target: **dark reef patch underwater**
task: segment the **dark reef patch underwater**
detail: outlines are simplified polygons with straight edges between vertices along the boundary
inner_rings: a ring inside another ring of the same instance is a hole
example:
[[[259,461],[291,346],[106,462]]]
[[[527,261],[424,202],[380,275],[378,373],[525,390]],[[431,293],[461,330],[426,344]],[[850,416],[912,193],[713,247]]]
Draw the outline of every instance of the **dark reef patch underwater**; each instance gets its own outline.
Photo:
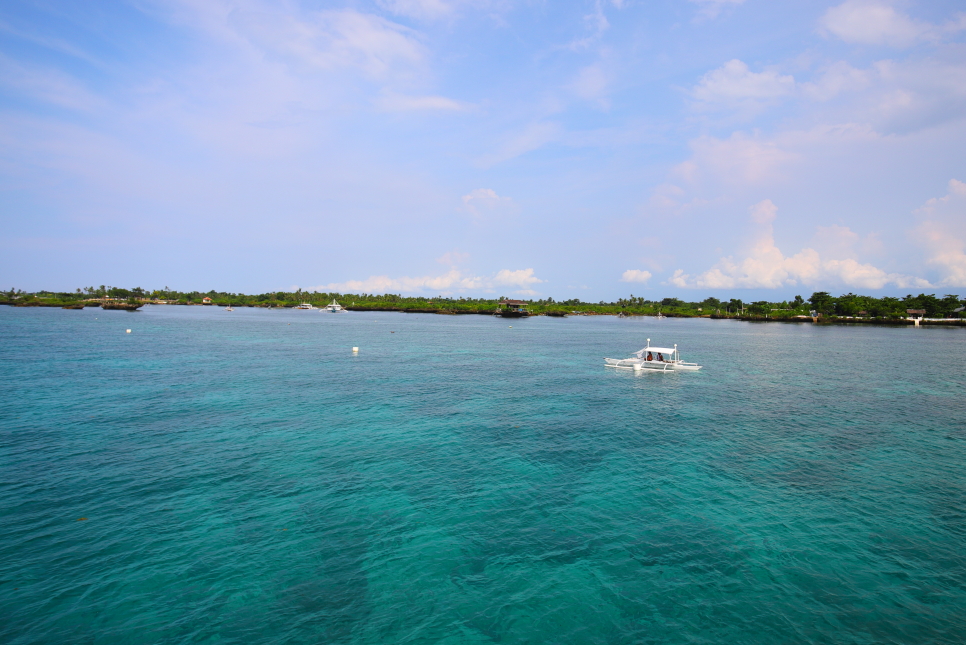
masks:
[[[594,317],[519,319],[408,315],[148,306],[140,312],[1,307],[0,321],[0,643],[60,643],[962,643],[966,641],[966,334],[962,329],[764,325],[719,320]],[[640,349],[646,340],[681,345],[683,358],[705,365],[699,373],[633,373],[605,369],[602,359]]]

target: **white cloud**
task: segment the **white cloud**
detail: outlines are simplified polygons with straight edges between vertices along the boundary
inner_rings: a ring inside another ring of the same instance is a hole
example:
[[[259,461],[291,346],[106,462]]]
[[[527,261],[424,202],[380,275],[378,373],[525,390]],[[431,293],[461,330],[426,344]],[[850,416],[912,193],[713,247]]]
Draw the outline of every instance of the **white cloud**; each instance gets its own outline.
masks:
[[[557,140],[560,136],[562,128],[558,123],[539,121],[526,126],[521,132],[511,135],[492,153],[482,156],[479,161],[480,165],[487,167],[509,160],[538,149],[553,141]]]
[[[772,225],[777,216],[777,206],[770,200],[766,199],[752,206],[750,210],[750,218],[753,223],[760,225],[771,235],[772,231]]]
[[[604,12],[602,0],[596,0],[594,13],[583,16],[588,28],[593,32],[589,35],[572,41],[568,46],[569,49],[576,50],[585,49],[597,41],[610,26],[610,24]],[[615,1],[611,3],[620,10],[623,6],[623,1]]]
[[[414,31],[378,16],[350,10],[323,11],[305,15],[286,13],[273,9],[261,11],[235,11],[231,13],[231,23],[253,44],[269,53],[286,58],[298,64],[324,69],[356,68],[373,77],[380,78],[405,74],[424,62],[426,52]]]
[[[824,68],[813,82],[798,83],[801,94],[810,99],[817,101],[827,101],[845,92],[853,92],[864,89],[869,86],[875,75],[873,71],[856,69],[844,61],[838,61]]]
[[[756,131],[749,133],[737,131],[727,138],[704,136],[691,141],[692,157],[670,169],[669,178],[673,183],[656,188],[650,205],[683,206],[700,206],[727,200],[750,188],[790,184],[806,172],[816,172],[815,164],[822,164],[825,169],[832,164],[841,167],[841,158],[861,158],[863,154],[891,154],[890,141],[875,131],[871,125],[847,122],[829,125],[819,125],[807,130],[785,130],[767,137]],[[695,195],[701,199],[686,199],[687,194]],[[685,188],[685,192],[678,192],[677,187]]]
[[[863,69],[854,67],[842,59],[815,69],[807,79],[802,72],[798,78],[774,68],[752,71],[742,60],[734,59],[705,74],[688,91],[691,109],[698,112],[730,112],[732,118],[751,119],[767,109],[789,101],[796,101],[800,111],[809,115],[812,122],[839,122],[866,123],[884,132],[906,132],[933,126],[946,121],[962,119],[966,112],[966,64],[958,54],[925,58],[919,57],[895,60],[878,60]],[[805,102],[828,103],[827,107],[810,106]]]
[[[498,272],[492,281],[492,286],[503,287],[512,287],[527,288],[545,281],[537,278],[533,275],[534,271],[531,267],[527,269],[513,271],[507,270],[502,270]]]
[[[445,253],[436,260],[438,263],[453,267],[454,267],[465,262],[469,259],[469,254],[461,252],[457,250],[453,250]]]
[[[517,270],[502,270],[490,277],[484,277],[468,275],[454,268],[444,274],[439,276],[406,277],[372,276],[364,280],[351,280],[340,283],[332,283],[309,288],[318,291],[353,293],[438,293],[444,295],[448,293],[474,291],[492,291],[498,288],[515,289],[516,294],[533,295],[532,287],[545,281],[536,277],[532,268]]]
[[[868,119],[884,131],[908,132],[934,126],[947,121],[961,120],[966,112],[966,65],[962,62],[950,62],[928,59],[909,61],[880,61],[872,65],[874,84],[862,103],[858,106],[862,111],[856,117]]]
[[[939,284],[943,286],[954,287],[966,287],[966,244],[963,239],[951,236],[946,228],[937,222],[929,221],[920,225],[916,231],[920,240],[927,248],[929,252],[927,263],[937,269],[941,276]]]
[[[462,197],[463,206],[477,221],[483,221],[495,215],[505,214],[514,210],[516,206],[512,198],[499,196],[493,189],[485,188],[477,188]]]
[[[850,43],[870,45],[885,45],[900,48],[905,48],[924,41],[938,41],[948,34],[954,33],[966,28],[966,18],[961,15],[955,20],[941,26],[913,19],[909,16],[896,10],[891,3],[872,0],[848,0],[842,4],[828,9],[820,21],[820,26],[822,30]]]
[[[377,101],[379,108],[387,112],[408,111],[460,111],[466,109],[465,105],[455,100],[441,96],[411,96],[398,94],[386,91]]]
[[[703,175],[713,175],[726,182],[739,182],[743,184],[756,184],[776,178],[780,173],[783,164],[794,159],[796,155],[780,146],[777,141],[764,139],[735,131],[729,139],[723,139],[707,136],[693,140],[690,145],[693,151],[692,158],[676,167],[672,174],[689,181],[696,181]]]
[[[443,0],[377,0],[377,4],[384,9],[395,14],[420,19],[432,20],[446,17],[452,14],[453,10],[452,4]]]
[[[607,94],[611,80],[609,73],[598,63],[581,68],[578,72],[576,77],[569,87],[581,99],[597,102],[602,108],[607,109],[610,105],[607,99]]]
[[[646,204],[641,206],[641,214],[656,218],[663,222],[670,223],[670,218],[676,218],[688,215],[710,205],[715,201],[726,202],[727,198],[715,200],[710,200],[691,195],[680,186],[670,183],[658,184],[653,188]],[[666,249],[665,245],[659,237],[641,238],[640,243],[650,245],[648,258],[643,263],[647,268],[660,271],[662,266],[654,252],[657,249]],[[687,162],[676,169],[681,178],[686,178],[693,182],[700,173],[696,168],[690,168]],[[665,260],[671,256],[664,256]]]
[[[829,226],[818,226],[815,235],[816,246],[820,246],[823,256],[839,258],[846,257],[854,254],[855,245],[859,242],[860,236],[848,227],[833,224]]]
[[[514,8],[513,3],[502,0],[376,0],[376,4],[381,8],[393,14],[423,21],[431,21],[449,19],[456,17],[467,10],[473,10],[483,13],[497,24],[504,25],[503,14]],[[612,0],[613,4],[619,8],[622,4],[622,0]]]
[[[686,195],[686,191],[677,185],[667,183],[658,185],[652,190],[652,194],[649,200],[649,206],[661,209],[678,209],[681,205],[681,199]]]
[[[632,270],[634,269],[625,271],[622,275],[621,281],[626,282],[644,283],[648,282],[652,275],[649,271],[643,270]]]
[[[947,186],[947,195],[941,198],[931,198],[921,207],[915,211],[917,215],[929,217],[936,217],[939,213],[940,209],[950,204],[950,202],[960,197],[966,197],[966,183],[955,179],[950,179]]]
[[[767,69],[761,72],[752,72],[745,63],[737,59],[733,59],[722,66],[705,74],[691,91],[692,97],[708,106],[724,106],[728,107],[747,106],[758,103],[772,103],[779,99],[793,95],[796,89],[795,77],[780,74],[774,69]]]
[[[812,81],[798,82],[793,75],[781,74],[777,67],[766,68],[760,72],[754,72],[741,60],[733,59],[720,67],[704,74],[690,90],[689,95],[694,101],[691,106],[697,110],[732,110],[745,117],[752,117],[769,107],[775,106],[786,99],[808,99],[814,101],[827,101],[843,93],[865,89],[881,75],[875,70],[858,70],[842,60],[818,69]]]
[[[937,270],[940,279],[939,285],[951,287],[966,287],[966,183],[951,178],[948,184],[948,194],[941,198],[932,198],[916,211],[916,215],[924,219],[914,230],[915,236],[927,251],[926,263]]]
[[[712,289],[745,288],[762,288],[771,289],[802,284],[819,286],[840,285],[851,288],[880,289],[890,284],[900,287],[929,287],[929,282],[923,279],[884,271],[870,264],[864,264],[853,258],[835,259],[823,258],[815,249],[806,248],[791,256],[785,256],[775,243],[772,229],[778,208],[769,200],[765,200],[751,207],[751,219],[757,230],[748,252],[741,258],[723,257],[708,271],[692,276],[680,269],[675,271],[667,283],[682,288],[707,288]],[[846,227],[839,227],[838,232],[845,237],[848,244],[856,235]],[[826,236],[836,231],[826,230]]]
[[[689,0],[694,3],[700,6],[700,16],[707,18],[712,19],[718,16],[721,12],[727,8],[743,4],[745,0]]]

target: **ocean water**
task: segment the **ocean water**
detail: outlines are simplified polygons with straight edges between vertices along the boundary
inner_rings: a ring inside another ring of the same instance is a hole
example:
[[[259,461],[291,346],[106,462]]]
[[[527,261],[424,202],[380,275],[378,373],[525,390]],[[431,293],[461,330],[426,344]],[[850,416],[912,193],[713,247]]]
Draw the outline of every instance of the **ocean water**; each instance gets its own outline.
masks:
[[[730,321],[590,318],[507,320],[488,317],[258,310],[155,306],[137,313],[0,307],[0,643],[32,643],[964,643],[966,636],[966,337],[964,330],[761,324]],[[679,343],[684,358],[705,365],[699,373],[640,374],[603,368],[603,356],[624,357],[648,339],[659,345]]]

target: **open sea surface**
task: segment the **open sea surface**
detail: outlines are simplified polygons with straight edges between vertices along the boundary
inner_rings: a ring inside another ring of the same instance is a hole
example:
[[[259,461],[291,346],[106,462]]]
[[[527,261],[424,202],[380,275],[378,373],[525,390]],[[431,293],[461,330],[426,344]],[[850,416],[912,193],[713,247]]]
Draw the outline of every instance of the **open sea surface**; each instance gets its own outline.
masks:
[[[10,645],[41,643],[475,643],[716,643],[965,643],[966,627],[966,335],[962,329],[823,326],[678,319],[593,317],[512,319],[454,316],[155,306],[137,312],[0,307],[0,642]],[[680,344],[683,359],[705,365],[699,373],[636,373],[603,367],[603,356],[622,358],[645,345],[646,337],[657,345]]]

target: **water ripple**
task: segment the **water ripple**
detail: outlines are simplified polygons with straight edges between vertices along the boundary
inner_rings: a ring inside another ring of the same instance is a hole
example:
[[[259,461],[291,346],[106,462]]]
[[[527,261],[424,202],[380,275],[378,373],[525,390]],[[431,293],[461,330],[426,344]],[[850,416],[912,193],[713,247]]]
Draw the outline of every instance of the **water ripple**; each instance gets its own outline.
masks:
[[[961,330],[840,328],[701,320],[531,319],[509,327],[490,318],[238,310],[231,315],[203,307],[152,307],[140,313],[0,308],[0,606],[2,643],[252,643],[966,643],[966,464],[963,450],[966,337]],[[637,374],[605,370],[599,357],[638,349],[644,336],[677,343],[706,369],[696,374]],[[881,359],[898,351],[920,357],[916,373]]]

